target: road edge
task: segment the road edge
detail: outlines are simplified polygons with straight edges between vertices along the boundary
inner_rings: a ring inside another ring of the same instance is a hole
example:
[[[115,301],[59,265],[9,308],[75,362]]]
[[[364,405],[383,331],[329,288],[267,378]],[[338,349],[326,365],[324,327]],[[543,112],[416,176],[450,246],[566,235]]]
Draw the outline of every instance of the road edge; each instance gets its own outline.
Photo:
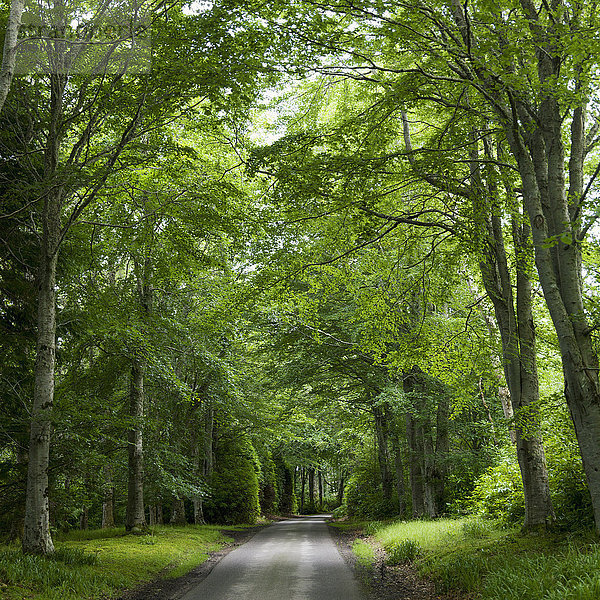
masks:
[[[221,530],[224,535],[234,539],[219,550],[209,553],[209,558],[191,570],[187,574],[171,579],[165,579],[166,572],[150,581],[123,592],[116,600],[173,600],[178,600],[186,594],[190,589],[203,581],[223,558],[231,552],[248,541],[261,530],[271,525],[270,523],[255,526],[242,530],[229,530],[225,527]]]

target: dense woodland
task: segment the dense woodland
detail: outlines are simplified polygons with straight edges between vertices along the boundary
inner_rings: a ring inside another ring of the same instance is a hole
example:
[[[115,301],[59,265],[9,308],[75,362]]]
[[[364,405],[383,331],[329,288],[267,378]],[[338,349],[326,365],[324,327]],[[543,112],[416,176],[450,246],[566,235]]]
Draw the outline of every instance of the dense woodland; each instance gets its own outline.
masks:
[[[490,0],[288,1],[140,2],[141,26],[152,48],[144,66],[111,68],[131,39],[111,38],[85,63],[79,48],[50,39],[37,67],[18,71],[19,42],[32,34],[20,24],[23,4],[15,0],[3,12],[5,39],[0,88],[0,528],[4,540],[21,540],[25,553],[51,554],[55,531],[123,525],[133,533],[157,523],[252,523],[262,515],[325,512],[374,519],[482,514],[535,531],[600,528],[599,241],[599,189],[598,16],[596,3],[565,0]],[[105,4],[70,2],[51,14],[62,23],[77,21],[79,39],[93,45]],[[127,1],[112,6],[131,15]]]

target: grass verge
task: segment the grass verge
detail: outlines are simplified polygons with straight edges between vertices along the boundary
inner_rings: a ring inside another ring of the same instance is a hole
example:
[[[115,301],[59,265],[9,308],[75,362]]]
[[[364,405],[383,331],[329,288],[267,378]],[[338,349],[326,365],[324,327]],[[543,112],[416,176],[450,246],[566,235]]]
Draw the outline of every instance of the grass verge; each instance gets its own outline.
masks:
[[[356,557],[358,563],[362,566],[366,568],[372,568],[375,562],[375,553],[373,547],[362,539],[355,539],[352,545],[352,551]]]
[[[600,544],[590,538],[561,535],[525,535],[516,530],[502,529],[493,522],[475,518],[449,520],[372,523],[365,529],[377,538],[385,549],[390,564],[412,562],[421,575],[433,579],[439,593],[458,592],[479,600],[600,600]]]
[[[51,557],[24,556],[17,547],[0,546],[0,597],[4,600],[89,600],[114,597],[124,590],[151,580],[158,576],[165,578],[177,577],[186,573],[207,559],[210,552],[218,550],[231,539],[221,533],[222,527],[214,526],[190,526],[183,527],[162,526],[152,528],[148,535],[135,536],[125,535],[124,529],[102,530],[83,532],[74,532],[58,538],[55,554]]]

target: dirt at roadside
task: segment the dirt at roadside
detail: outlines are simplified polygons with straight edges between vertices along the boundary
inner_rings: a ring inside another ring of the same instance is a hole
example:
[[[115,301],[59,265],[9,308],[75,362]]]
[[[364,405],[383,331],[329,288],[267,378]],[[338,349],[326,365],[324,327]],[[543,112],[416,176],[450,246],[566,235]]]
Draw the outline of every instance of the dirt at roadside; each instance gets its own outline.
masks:
[[[262,525],[241,531],[223,529],[224,535],[234,539],[219,551],[210,553],[209,559],[185,575],[174,579],[157,579],[127,591],[122,594],[117,600],[177,600],[181,598],[192,588],[205,579],[219,561],[230,552],[247,541],[266,525]]]
[[[376,560],[373,567],[368,568],[360,564],[351,548],[355,539],[366,537],[359,531],[343,531],[335,527],[328,528],[343,557],[353,570],[357,579],[364,587],[370,600],[467,600],[463,597],[457,596],[438,595],[435,591],[433,583],[418,576],[414,568],[409,564],[394,566],[386,565],[384,550],[376,549]]]

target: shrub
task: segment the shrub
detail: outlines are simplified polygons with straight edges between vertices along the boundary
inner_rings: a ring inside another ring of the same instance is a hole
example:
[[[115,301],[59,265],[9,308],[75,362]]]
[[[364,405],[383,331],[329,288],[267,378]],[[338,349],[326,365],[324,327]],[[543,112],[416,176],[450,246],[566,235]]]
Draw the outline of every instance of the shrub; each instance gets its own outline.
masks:
[[[248,440],[231,431],[226,431],[219,440],[219,444],[215,450],[215,468],[209,480],[211,492],[204,505],[204,513],[209,522],[228,524],[255,523],[260,515],[259,497],[258,462],[253,448]]]
[[[269,452],[261,461],[261,472],[260,491],[259,495],[260,505],[262,513],[271,515],[276,513],[278,509],[278,495],[276,471],[275,464]]]
[[[521,475],[516,459],[511,456],[505,456],[499,464],[487,470],[485,474],[480,477],[471,496],[471,501],[475,512],[483,516],[499,520],[506,524],[515,524],[523,521],[525,513]]]
[[[278,501],[279,510],[281,514],[292,514],[296,513],[298,509],[294,486],[294,477],[292,471],[281,456],[276,456],[274,459],[276,470],[279,494]]]
[[[373,457],[364,457],[358,464],[348,482],[346,489],[346,501],[348,508],[348,515],[368,519],[383,519],[397,514],[398,510],[397,498],[390,501],[384,499],[380,481],[380,477],[378,467]]]
[[[548,429],[544,442],[547,460],[552,498],[558,527],[565,530],[582,529],[594,529],[593,510],[572,421],[568,413],[562,394],[558,394],[550,398],[552,405],[552,410],[548,412]]]
[[[336,519],[339,519],[347,516],[348,514],[348,510],[347,506],[344,504],[340,506],[339,506],[332,511],[332,517]]]

